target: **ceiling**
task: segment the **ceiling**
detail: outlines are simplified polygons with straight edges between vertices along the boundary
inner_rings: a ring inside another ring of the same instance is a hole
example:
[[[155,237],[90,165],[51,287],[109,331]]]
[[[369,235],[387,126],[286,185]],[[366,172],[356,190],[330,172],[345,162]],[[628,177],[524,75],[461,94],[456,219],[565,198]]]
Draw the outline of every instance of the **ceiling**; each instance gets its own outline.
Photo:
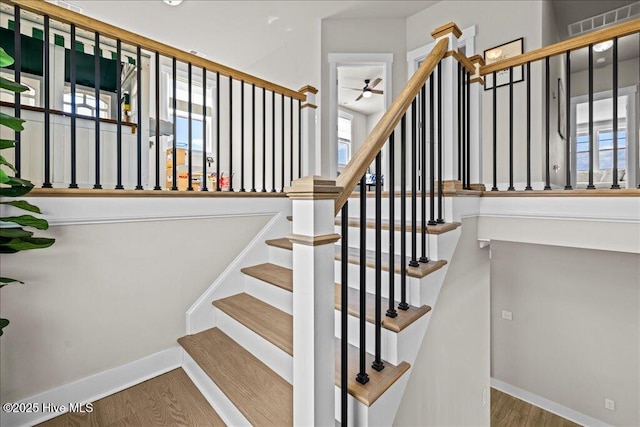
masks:
[[[371,98],[362,98],[356,102],[355,100],[363,91],[353,90],[348,88],[357,88],[362,89],[365,85],[364,80],[368,79],[372,81],[377,78],[382,78],[384,70],[382,66],[342,66],[337,68],[338,74],[338,105],[363,114],[368,115],[384,111],[384,95],[377,94],[373,94]],[[382,81],[374,88],[378,90],[384,90],[386,82]]]
[[[568,25],[575,22],[585,19],[616,9],[633,3],[638,0],[603,0],[599,1],[589,0],[553,0],[552,3],[556,17],[556,21],[560,40],[564,40],[568,38]]]
[[[172,7],[159,0],[71,0],[72,4],[82,8],[85,14],[184,50],[195,50],[205,54],[209,59],[237,69],[246,70],[279,49],[289,41],[305,32],[313,31],[318,32],[320,20],[330,18],[406,18],[438,2],[435,1],[220,1],[186,0],[179,6]]]

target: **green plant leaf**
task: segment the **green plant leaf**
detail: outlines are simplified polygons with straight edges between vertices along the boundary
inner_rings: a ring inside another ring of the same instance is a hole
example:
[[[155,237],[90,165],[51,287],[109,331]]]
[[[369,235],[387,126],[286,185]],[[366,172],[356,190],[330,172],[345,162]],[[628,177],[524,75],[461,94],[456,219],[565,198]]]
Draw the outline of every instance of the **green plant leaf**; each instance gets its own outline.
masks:
[[[24,210],[40,214],[41,212],[40,208],[36,206],[29,203],[29,202],[22,200],[18,200],[20,201],[0,202],[0,205],[9,205]]]
[[[25,283],[21,281],[16,279],[3,277],[0,277],[0,288],[12,283],[18,283],[23,284]]]
[[[48,230],[48,222],[43,219],[37,218],[31,215],[20,215],[22,216],[4,217],[0,218],[4,222],[10,222],[25,226],[31,227],[42,230]]]
[[[21,228],[10,228],[2,227],[0,230],[0,237],[9,238],[11,239],[16,238],[20,238],[29,237],[33,236],[33,232],[28,231]]]
[[[15,131],[23,131],[24,129],[23,124],[26,120],[16,118],[7,114],[0,112],[0,124],[10,128]]]
[[[18,186],[23,186],[28,187],[33,189],[34,185],[31,181],[15,177],[11,177],[9,182],[6,184],[13,186],[20,187]]]
[[[0,318],[0,335],[1,337],[3,333],[3,329],[8,326],[10,322],[6,319],[2,318]]]
[[[9,55],[8,55],[4,49],[0,47],[0,67],[4,68],[9,66],[13,64],[14,63],[14,59]]]
[[[11,140],[0,139],[0,150],[4,149],[11,148],[15,147],[15,141]]]
[[[24,238],[18,238],[10,240],[8,243],[4,243],[0,244],[0,253],[2,253],[3,249],[6,248],[10,250],[19,251],[38,249],[43,249],[49,247],[55,243],[55,239],[49,238],[42,238],[26,237]]]
[[[23,85],[10,80],[3,77],[0,77],[0,88],[6,89],[15,93],[21,93],[25,91],[29,90],[29,87]]]
[[[9,187],[4,187],[0,188],[0,196],[7,197],[18,197],[23,196],[31,191],[32,187],[24,186],[13,186]],[[12,181],[10,177],[9,182]]]
[[[10,178],[9,177],[1,168],[0,171],[0,184],[3,184],[9,181]]]
[[[0,155],[0,165],[4,165],[8,167],[14,171],[17,175],[17,171],[15,167],[4,158],[4,157]]]

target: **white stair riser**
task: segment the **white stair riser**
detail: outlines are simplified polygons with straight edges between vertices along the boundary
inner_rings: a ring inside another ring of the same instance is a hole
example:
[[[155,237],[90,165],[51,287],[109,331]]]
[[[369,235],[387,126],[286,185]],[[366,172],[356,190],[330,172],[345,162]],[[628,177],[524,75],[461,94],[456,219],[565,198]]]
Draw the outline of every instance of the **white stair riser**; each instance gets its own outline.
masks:
[[[397,348],[398,334],[381,327],[381,357],[388,362],[396,365],[402,361],[398,359]],[[354,316],[348,316],[348,342],[356,347],[359,347],[359,337],[360,319]],[[366,332],[366,351],[371,354],[375,354],[375,328],[373,323],[367,322],[365,330]],[[341,338],[341,312],[335,309],[335,334],[337,338]],[[384,307],[382,316],[387,311]]]
[[[292,293],[284,289],[251,276],[245,275],[244,280],[244,292],[276,308],[289,314],[293,314],[293,298]]]
[[[293,267],[292,251],[272,246],[269,246],[269,263],[281,266],[287,268],[292,269]]]
[[[448,264],[424,278],[420,285],[419,294],[419,305],[427,305],[433,308],[436,304],[438,297],[448,269]]]
[[[407,286],[407,302],[416,306],[419,302],[419,293],[414,293],[419,291],[420,279],[407,276],[406,280]],[[348,287],[355,289],[360,290],[360,265],[348,263]],[[367,293],[375,294],[375,269],[367,266],[366,275]],[[389,271],[382,271],[381,280],[382,297],[389,298]],[[394,273],[394,286],[395,302],[401,301],[401,277],[399,273]],[[341,261],[335,261],[334,273],[335,283],[341,283]]]
[[[437,248],[437,243],[439,239],[443,238],[450,232],[437,235],[431,235],[427,234],[427,242],[426,252],[428,257],[435,260],[447,258],[438,257]],[[360,247],[360,231],[358,227],[349,227],[348,244],[349,247]],[[376,230],[372,228],[367,228],[366,233],[366,246],[367,250],[376,251]],[[382,229],[381,232],[381,244],[382,252],[386,253],[390,253],[390,249],[391,231]],[[401,255],[401,237],[402,233],[399,231],[393,231],[394,239],[394,254]],[[410,258],[412,254],[412,249],[411,232],[406,232],[406,258]],[[419,258],[422,254],[422,243],[421,232],[416,233],[416,256]],[[335,232],[341,234],[341,227],[335,226]]]
[[[285,352],[217,308],[217,316],[218,328],[251,353],[288,382],[292,384],[293,378],[293,358]]]
[[[428,235],[428,240],[430,256],[432,259],[439,260],[451,260],[461,233],[460,226],[456,229],[439,235]]]
[[[345,424],[341,419],[341,389],[337,385],[335,388],[335,412],[336,426],[339,422],[341,426],[353,427],[356,426],[368,426],[368,407],[350,395],[347,396],[347,421]]]
[[[190,378],[195,385],[226,424],[241,427],[245,426],[250,427],[250,423],[239,410],[225,395],[195,361],[191,357],[185,350],[184,354],[182,368]]]

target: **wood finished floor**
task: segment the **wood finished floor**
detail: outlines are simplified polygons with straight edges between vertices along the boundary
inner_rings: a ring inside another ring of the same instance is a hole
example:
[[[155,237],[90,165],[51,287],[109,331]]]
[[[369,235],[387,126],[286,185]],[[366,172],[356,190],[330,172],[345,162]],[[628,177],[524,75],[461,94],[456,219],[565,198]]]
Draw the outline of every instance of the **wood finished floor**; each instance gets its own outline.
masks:
[[[142,426],[146,427],[159,426],[225,426],[224,423],[191,381],[183,370],[179,368],[112,395],[93,402],[94,412],[84,414],[64,414],[39,425],[47,427],[88,426]]]
[[[580,425],[572,422],[507,394],[495,389],[491,389],[491,427],[580,427]]]

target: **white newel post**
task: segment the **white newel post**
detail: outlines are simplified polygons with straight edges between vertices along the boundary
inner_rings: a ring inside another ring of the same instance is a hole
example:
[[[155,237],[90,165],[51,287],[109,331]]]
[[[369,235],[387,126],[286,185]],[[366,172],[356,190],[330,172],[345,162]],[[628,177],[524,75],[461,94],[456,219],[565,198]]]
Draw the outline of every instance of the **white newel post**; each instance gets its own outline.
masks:
[[[301,146],[302,150],[301,155],[302,159],[301,172],[301,176],[310,176],[316,174],[316,114],[317,110],[316,99],[317,89],[308,85],[300,89],[299,92],[306,95],[306,101],[301,104],[302,111],[301,114],[302,142]]]
[[[334,426],[335,409],[334,392],[335,359],[334,314],[334,244],[340,237],[334,230],[334,209],[335,201],[342,189],[335,186],[335,181],[315,176],[309,176],[293,182],[292,186],[286,189],[288,197],[292,199],[293,225],[292,234],[288,237],[293,243],[293,411],[295,426]]]
[[[458,174],[458,108],[457,104],[458,90],[458,69],[457,61],[453,55],[449,55],[441,60],[442,82],[442,116],[443,172],[443,181],[457,180]],[[454,23],[450,23],[433,31],[431,35],[436,41],[436,42],[444,38],[448,39],[448,51],[458,52],[458,39],[462,34],[461,30]]]
[[[484,81],[480,74],[480,67],[485,65],[484,59],[480,55],[476,55],[468,59],[470,59],[475,68],[475,73],[471,76],[470,95],[470,152],[471,158],[469,179],[471,184],[479,184],[483,183],[483,173],[482,166],[483,162],[482,139],[482,95],[484,91]]]

